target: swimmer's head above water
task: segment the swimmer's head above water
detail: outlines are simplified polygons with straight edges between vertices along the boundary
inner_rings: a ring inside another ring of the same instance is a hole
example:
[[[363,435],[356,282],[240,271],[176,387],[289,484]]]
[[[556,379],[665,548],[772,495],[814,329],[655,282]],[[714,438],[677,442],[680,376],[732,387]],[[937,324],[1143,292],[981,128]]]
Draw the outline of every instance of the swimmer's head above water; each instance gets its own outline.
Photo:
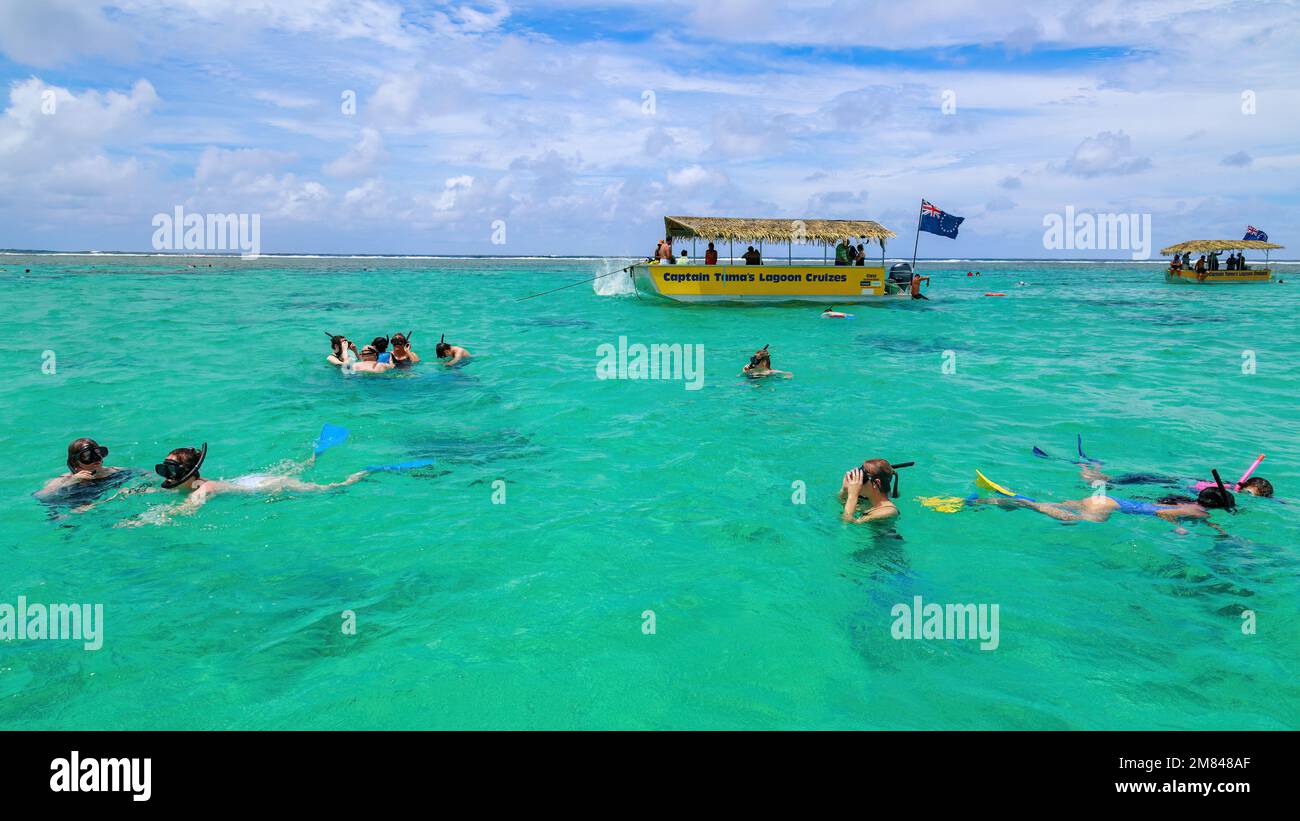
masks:
[[[390,339],[391,345],[394,350],[404,350],[410,347],[410,340],[413,334],[411,331],[406,334],[398,333],[391,336]]]
[[[72,474],[81,471],[93,471],[102,466],[103,459],[107,457],[109,451],[107,447],[99,445],[93,438],[83,437],[75,440],[67,446],[67,465]]]
[[[766,344],[752,355],[748,365],[744,366],[743,370],[747,371],[754,370],[771,370],[771,356],[769,350],[770,343]]]
[[[1270,482],[1262,477],[1251,477],[1245,482],[1238,486],[1238,492],[1242,492],[1259,497],[1270,498],[1274,496],[1274,489]]]
[[[171,489],[186,485],[200,478],[199,469],[206,457],[208,447],[206,442],[198,448],[179,448],[170,452],[164,461],[155,466],[155,472],[164,479],[162,485],[163,489]]]
[[[387,351],[389,343],[389,337],[377,337],[372,340],[371,345],[379,355]]]
[[[335,357],[342,359],[345,345],[355,353],[356,349],[355,344],[342,335],[336,335],[325,332],[330,338],[332,351]]]

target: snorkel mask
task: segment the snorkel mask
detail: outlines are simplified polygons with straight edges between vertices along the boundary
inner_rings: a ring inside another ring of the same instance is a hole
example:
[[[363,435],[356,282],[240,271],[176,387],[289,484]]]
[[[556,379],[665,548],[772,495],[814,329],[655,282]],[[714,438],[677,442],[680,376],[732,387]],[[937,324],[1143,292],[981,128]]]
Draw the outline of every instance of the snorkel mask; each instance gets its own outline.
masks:
[[[862,469],[864,477],[864,484],[869,481],[874,483],[878,486],[880,486],[882,478],[869,472],[865,462],[854,469]],[[896,500],[899,496],[899,474],[895,472],[892,477],[892,487],[889,495]],[[895,471],[904,468],[916,465],[914,460],[901,463],[890,463],[890,468]]]
[[[1197,503],[1207,508],[1220,507],[1233,514],[1236,510],[1235,497],[1226,488],[1217,470],[1213,469],[1211,473],[1217,487],[1203,489],[1198,495]],[[1223,501],[1223,504],[1205,504],[1212,501]],[[1219,499],[1212,499],[1216,494]]]
[[[770,343],[764,345],[762,349],[751,357],[749,364],[750,368],[757,367],[760,362],[765,361],[770,362],[770,355],[766,355],[770,344]]]
[[[155,466],[155,472],[164,479],[161,486],[165,489],[172,489],[186,482],[196,475],[206,457],[208,446],[205,441],[198,449],[192,448],[187,449],[192,456],[191,464],[186,465],[175,459],[170,457]]]
[[[400,333],[393,335],[390,339],[391,346],[395,349],[400,348],[409,348],[411,338],[414,332],[409,332],[404,335]]]
[[[88,441],[68,457],[67,464],[70,470],[75,473],[81,467],[101,462],[106,458],[109,452],[109,448],[97,444],[92,440]]]

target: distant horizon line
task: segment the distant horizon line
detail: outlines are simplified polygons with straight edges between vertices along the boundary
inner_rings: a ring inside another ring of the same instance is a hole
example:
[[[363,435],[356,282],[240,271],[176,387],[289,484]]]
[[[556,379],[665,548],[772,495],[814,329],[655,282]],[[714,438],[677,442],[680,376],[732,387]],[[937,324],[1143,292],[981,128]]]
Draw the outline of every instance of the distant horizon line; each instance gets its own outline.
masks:
[[[367,253],[289,252],[264,252],[246,261],[254,261],[259,258],[409,259],[549,259],[553,260],[646,259],[645,255],[593,254],[396,254]],[[230,259],[245,259],[241,254],[207,252],[199,253],[146,251],[110,251],[96,250],[66,251],[46,249],[22,249],[0,248],[0,256],[91,256]],[[1043,257],[918,257],[917,262],[994,262],[1003,261],[1026,262],[1103,262],[1133,264],[1165,264],[1163,256],[1140,260],[1104,257],[1047,258]],[[1292,263],[1300,260],[1270,259],[1271,263]],[[885,259],[907,261],[912,258],[886,256]],[[815,257],[801,256],[795,260],[815,260]]]

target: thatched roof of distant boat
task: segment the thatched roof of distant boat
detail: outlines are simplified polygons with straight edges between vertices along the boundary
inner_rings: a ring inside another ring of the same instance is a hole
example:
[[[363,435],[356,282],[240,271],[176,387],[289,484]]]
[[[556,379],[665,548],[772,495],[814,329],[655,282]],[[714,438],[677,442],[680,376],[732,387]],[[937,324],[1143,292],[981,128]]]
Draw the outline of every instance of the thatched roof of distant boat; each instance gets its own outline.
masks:
[[[1194,240],[1181,243],[1161,249],[1160,254],[1164,256],[1185,252],[1196,253],[1218,251],[1279,249],[1285,247],[1274,243],[1254,240]]]
[[[792,241],[807,244],[830,244],[846,238],[891,239],[897,235],[875,221],[865,220],[787,219],[772,219],[666,216],[664,220],[667,236],[745,242],[766,242],[783,243]]]

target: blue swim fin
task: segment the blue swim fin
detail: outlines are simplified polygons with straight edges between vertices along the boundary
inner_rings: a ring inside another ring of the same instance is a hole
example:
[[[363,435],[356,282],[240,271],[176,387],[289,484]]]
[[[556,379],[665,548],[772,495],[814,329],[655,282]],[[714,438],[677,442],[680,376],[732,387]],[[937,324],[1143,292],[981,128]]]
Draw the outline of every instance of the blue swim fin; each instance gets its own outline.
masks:
[[[348,437],[349,433],[347,429],[340,426],[329,423],[325,423],[322,428],[314,449],[314,454],[319,455],[330,448],[342,443]]]
[[[1081,434],[1077,434],[1077,444],[1078,454],[1081,460],[1090,464],[1102,464],[1101,460],[1092,459],[1085,454],[1082,449],[1082,439]]]
[[[387,465],[370,466],[365,469],[371,472],[391,472],[402,471],[426,466],[434,464],[435,460],[431,459],[417,459],[405,462]]]

